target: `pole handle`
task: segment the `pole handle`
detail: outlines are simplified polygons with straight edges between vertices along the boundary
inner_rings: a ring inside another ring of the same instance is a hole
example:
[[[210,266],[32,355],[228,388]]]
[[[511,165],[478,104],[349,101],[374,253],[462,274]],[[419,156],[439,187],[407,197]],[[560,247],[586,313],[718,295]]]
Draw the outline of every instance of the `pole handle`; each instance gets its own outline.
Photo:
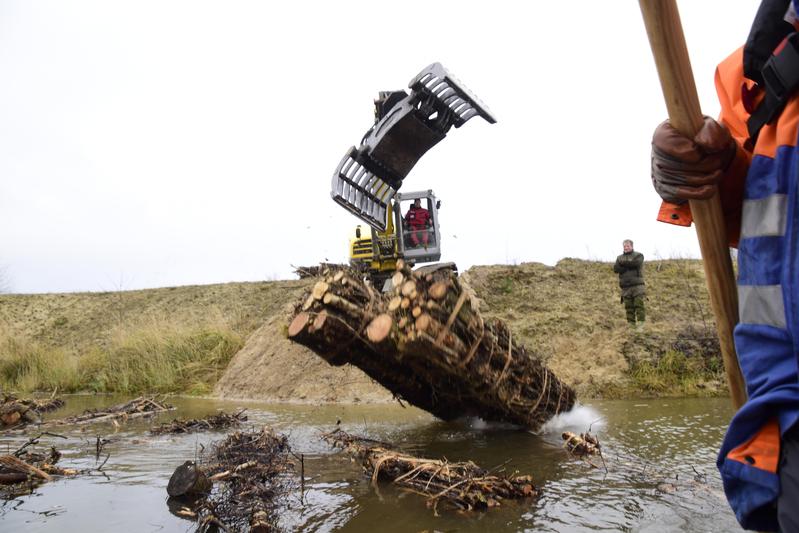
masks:
[[[715,318],[722,356],[733,405],[738,410],[747,399],[746,389],[735,350],[733,331],[738,319],[737,289],[730,257],[719,194],[707,200],[690,200],[690,206],[699,242],[711,304]],[[700,106],[678,10],[675,0],[639,0],[640,6],[656,65],[670,121],[677,130],[691,138],[699,131],[704,121]]]

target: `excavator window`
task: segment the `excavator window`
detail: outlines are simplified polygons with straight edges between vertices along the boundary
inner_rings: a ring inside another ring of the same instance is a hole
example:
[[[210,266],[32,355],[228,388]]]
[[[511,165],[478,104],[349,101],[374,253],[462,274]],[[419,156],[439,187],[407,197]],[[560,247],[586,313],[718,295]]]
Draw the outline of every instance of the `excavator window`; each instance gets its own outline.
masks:
[[[425,248],[436,246],[437,238],[433,221],[433,206],[430,198],[419,198],[415,199],[403,200],[400,205],[403,218],[402,223],[402,231],[403,241],[406,249]]]

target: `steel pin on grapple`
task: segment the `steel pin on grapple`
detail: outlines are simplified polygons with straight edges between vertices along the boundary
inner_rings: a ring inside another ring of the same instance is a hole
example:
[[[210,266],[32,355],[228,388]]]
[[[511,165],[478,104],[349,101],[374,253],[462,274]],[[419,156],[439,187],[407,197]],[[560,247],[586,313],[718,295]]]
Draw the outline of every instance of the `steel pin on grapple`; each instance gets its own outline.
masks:
[[[443,139],[452,126],[459,127],[476,115],[493,124],[497,121],[484,104],[439,63],[432,63],[409,82],[410,94],[400,91],[381,93],[381,100],[376,103],[376,123],[363,137],[360,146],[350,148],[337,167],[332,180],[331,197],[338,203],[378,231],[385,231],[389,205],[407,175],[422,155]]]

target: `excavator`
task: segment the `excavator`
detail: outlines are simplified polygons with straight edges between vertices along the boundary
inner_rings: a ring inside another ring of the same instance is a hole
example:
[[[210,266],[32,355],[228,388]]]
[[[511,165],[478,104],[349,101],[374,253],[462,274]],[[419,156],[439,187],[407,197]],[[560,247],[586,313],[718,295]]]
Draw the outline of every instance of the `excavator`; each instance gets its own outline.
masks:
[[[337,166],[332,179],[331,198],[365,223],[356,227],[350,242],[350,264],[363,272],[373,285],[387,290],[398,260],[403,259],[407,264],[434,263],[441,259],[441,238],[438,213],[441,203],[431,190],[399,193],[402,183],[416,163],[426,152],[444,138],[452,126],[458,128],[477,115],[493,125],[497,121],[484,104],[438,62],[425,68],[410,81],[408,90],[381,91],[375,101],[375,122],[362,138],[359,146],[350,148]],[[456,269],[454,263],[441,263],[423,267],[431,269],[446,268]]]

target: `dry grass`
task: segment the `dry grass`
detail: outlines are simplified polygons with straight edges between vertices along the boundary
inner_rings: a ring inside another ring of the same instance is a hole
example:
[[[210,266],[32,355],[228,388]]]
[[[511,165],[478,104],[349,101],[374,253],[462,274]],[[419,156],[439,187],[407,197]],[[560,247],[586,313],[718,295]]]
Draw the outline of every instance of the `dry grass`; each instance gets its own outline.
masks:
[[[0,295],[0,388],[24,391],[43,390],[117,392],[183,392],[199,394],[210,393],[232,357],[243,346],[245,338],[268,317],[293,297],[294,293],[304,282],[274,282],[197,286],[111,293],[20,295]]]
[[[517,266],[476,266],[464,274],[483,301],[480,311],[506,321],[524,344],[540,353],[558,376],[576,387],[581,397],[625,397],[645,395],[667,395],[726,394],[718,351],[707,343],[714,335],[714,324],[705,285],[701,261],[679,259],[647,262],[645,268],[647,287],[647,324],[642,332],[631,331],[626,322],[624,310],[619,299],[618,279],[609,263],[564,258],[554,267],[528,262]]]
[[[24,390],[44,389],[149,392],[171,391],[209,393],[231,357],[256,328],[283,315],[286,304],[296,302],[311,280],[180,287],[126,292],[0,296],[0,387]],[[481,313],[505,320],[519,340],[542,355],[552,370],[585,397],[625,397],[646,395],[725,394],[720,360],[706,338],[713,337],[714,328],[700,260],[648,261],[645,268],[648,295],[646,330],[631,332],[626,323],[615,276],[609,263],[564,259],[554,267],[533,263],[510,266],[480,266],[463,273],[482,300]],[[280,358],[274,337],[263,338],[272,348],[260,346],[230,387],[243,390],[241,380],[257,371],[252,364],[264,365],[267,354],[274,367],[253,386],[264,389],[266,380],[293,381],[292,387],[320,388],[306,368],[296,377],[297,356]],[[331,376],[330,391],[341,385]]]
[[[43,343],[20,338],[0,335],[0,388],[25,391],[58,389],[67,392],[86,390],[101,392],[182,392],[201,394],[209,392],[231,359],[243,344],[243,337],[224,324],[209,323],[188,328],[177,327],[173,324],[153,322],[149,325],[117,329],[112,341],[80,353],[65,348],[48,346]]]

